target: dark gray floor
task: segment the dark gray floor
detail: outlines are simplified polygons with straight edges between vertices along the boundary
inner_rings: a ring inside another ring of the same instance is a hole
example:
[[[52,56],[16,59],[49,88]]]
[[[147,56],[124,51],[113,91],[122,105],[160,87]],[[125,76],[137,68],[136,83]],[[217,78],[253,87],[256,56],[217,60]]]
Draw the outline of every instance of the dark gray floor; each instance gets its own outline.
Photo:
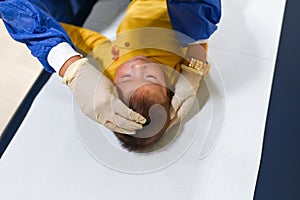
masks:
[[[269,107],[266,127],[265,132],[262,159],[259,172],[259,176],[257,181],[255,195],[255,200],[300,200],[300,104],[300,66],[299,62],[300,54],[300,38],[299,15],[300,1],[294,0],[287,0],[287,2],[280,41],[271,96]]]

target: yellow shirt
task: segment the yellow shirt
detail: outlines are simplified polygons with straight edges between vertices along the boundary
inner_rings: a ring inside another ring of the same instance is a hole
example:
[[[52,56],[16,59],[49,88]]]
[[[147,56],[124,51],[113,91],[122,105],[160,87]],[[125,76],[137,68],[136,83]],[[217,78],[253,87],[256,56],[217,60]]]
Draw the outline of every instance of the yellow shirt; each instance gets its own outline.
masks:
[[[113,81],[117,68],[124,62],[137,55],[142,55],[154,62],[166,65],[180,72],[180,66],[184,61],[186,49],[182,47],[178,41],[175,33],[172,28],[167,10],[166,0],[160,0],[153,1],[145,0],[132,0],[128,7],[124,18],[117,29],[117,36],[115,40],[111,41],[99,33],[91,30],[66,24],[62,24],[69,35],[74,45],[81,51],[86,54],[90,54],[98,61],[100,70],[109,78]],[[115,60],[111,50],[114,48],[119,50],[119,59]],[[171,79],[173,79],[171,73],[166,75]],[[171,85],[176,80],[170,80]]]

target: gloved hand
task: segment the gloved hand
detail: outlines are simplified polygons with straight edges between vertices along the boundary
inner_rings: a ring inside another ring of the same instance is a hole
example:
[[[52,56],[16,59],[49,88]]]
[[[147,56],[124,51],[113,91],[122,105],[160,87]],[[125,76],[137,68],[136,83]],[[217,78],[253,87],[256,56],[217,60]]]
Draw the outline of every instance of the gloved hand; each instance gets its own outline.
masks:
[[[63,80],[66,85],[68,85],[72,92],[83,113],[87,115],[90,118],[102,124],[109,129],[116,132],[126,134],[134,134],[137,129],[141,129],[146,120],[144,117],[130,109],[120,100],[112,82],[93,66],[89,63],[87,58],[83,58],[76,61],[69,66],[64,75]]]
[[[175,85],[174,95],[171,101],[170,118],[170,122],[168,128],[168,129],[179,123],[187,114],[190,110],[197,96],[197,92],[202,78],[203,77],[198,74],[188,71],[183,68],[180,76]]]
[[[40,1],[34,0],[27,1],[13,0],[7,1],[0,1],[0,18],[2,18],[9,33],[13,39],[20,42],[25,43],[30,50],[33,56],[37,57],[46,70],[50,72],[56,71],[48,64],[47,59],[48,54],[51,49],[58,44],[62,42],[66,42],[73,46],[71,41],[66,33],[60,24],[45,11],[46,9]]]

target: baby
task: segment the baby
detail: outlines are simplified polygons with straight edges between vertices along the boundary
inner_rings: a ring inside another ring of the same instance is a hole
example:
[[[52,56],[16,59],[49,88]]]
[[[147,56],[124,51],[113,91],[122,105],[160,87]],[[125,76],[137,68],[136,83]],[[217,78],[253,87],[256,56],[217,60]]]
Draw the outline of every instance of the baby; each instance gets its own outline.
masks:
[[[133,135],[127,135],[115,133],[121,142],[123,146],[129,150],[138,150],[154,143],[160,138],[166,130],[168,126],[170,118],[170,105],[172,97],[172,90],[168,86],[168,80],[162,68],[157,64],[152,62],[144,56],[136,56],[118,67],[114,80],[114,83],[117,88],[120,99],[132,109],[145,117],[147,121],[143,126],[143,129],[139,130]]]
[[[172,26],[170,22],[165,1],[155,1],[155,5],[149,1],[131,1],[123,20],[120,24],[117,31],[115,40],[110,40],[104,36],[97,32],[82,28],[66,24],[62,24],[76,47],[84,53],[90,55],[96,60],[97,64],[104,75],[110,79],[116,86],[120,99],[132,109],[144,116],[147,120],[142,129],[137,131],[135,135],[127,135],[115,133],[125,147],[131,150],[137,149],[154,143],[160,138],[170,125],[171,101],[173,94],[173,88],[176,83],[183,64],[188,65],[187,53],[196,58],[200,56],[190,54],[188,48],[182,46],[177,34],[172,30]],[[203,54],[206,58],[206,44],[203,44],[204,49]],[[196,77],[195,82],[198,88],[200,79]],[[191,40],[185,40],[185,44],[193,41]],[[170,70],[165,70],[163,66],[167,66]],[[183,85],[183,91],[188,88]]]

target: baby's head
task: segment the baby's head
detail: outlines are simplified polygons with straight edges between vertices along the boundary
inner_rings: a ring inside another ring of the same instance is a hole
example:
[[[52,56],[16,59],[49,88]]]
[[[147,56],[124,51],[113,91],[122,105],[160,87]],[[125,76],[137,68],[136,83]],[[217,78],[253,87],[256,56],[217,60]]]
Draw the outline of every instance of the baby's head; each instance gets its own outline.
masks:
[[[169,110],[170,106],[171,96],[170,90],[163,86],[155,84],[147,84],[135,90],[131,96],[128,104],[129,108],[130,108],[139,113],[146,118],[146,122],[141,130],[137,130],[135,135],[127,135],[116,133],[116,135],[122,143],[123,147],[127,148],[129,150],[137,150],[142,149],[154,143],[159,140],[166,130],[168,126],[170,118],[169,117]],[[119,99],[123,99],[121,94]]]
[[[139,150],[156,142],[161,137],[168,127],[169,121],[169,112],[172,95],[171,91],[167,86],[167,81],[164,73],[158,65],[150,61],[144,57],[138,56],[125,63],[124,63],[118,68],[115,79],[115,84],[118,89],[120,99],[132,109],[144,116],[147,120],[142,129],[137,131],[133,136],[115,133],[121,142],[123,146],[129,150]]]

